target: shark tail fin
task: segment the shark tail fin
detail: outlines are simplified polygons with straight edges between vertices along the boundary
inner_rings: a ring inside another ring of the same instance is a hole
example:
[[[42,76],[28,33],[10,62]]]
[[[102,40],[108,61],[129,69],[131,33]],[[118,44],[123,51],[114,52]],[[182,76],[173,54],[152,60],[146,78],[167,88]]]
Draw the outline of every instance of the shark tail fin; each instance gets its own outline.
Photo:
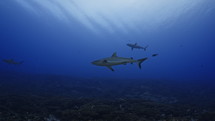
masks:
[[[148,44],[145,48],[144,46],[143,48],[145,52],[148,47]]]
[[[143,59],[139,59],[137,60],[139,68],[141,69],[141,65],[143,61],[147,60],[149,58],[141,58]]]

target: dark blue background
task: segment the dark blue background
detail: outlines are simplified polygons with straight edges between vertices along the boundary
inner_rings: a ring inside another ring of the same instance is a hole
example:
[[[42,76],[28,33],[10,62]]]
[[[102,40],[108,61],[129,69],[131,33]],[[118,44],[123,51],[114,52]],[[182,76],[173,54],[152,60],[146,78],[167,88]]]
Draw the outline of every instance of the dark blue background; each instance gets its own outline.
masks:
[[[136,78],[179,80],[215,80],[215,46],[215,9],[214,2],[209,0],[206,2],[199,8],[192,9],[188,14],[184,14],[177,18],[170,27],[165,27],[170,23],[165,23],[166,26],[160,26],[154,30],[147,32],[136,33],[135,31],[129,30],[126,34],[116,29],[116,33],[110,33],[101,28],[100,30],[100,34],[96,34],[82,24],[75,18],[70,20],[70,26],[61,22],[51,15],[46,14],[43,16],[35,16],[31,14],[23,8],[17,3],[17,2],[10,0],[2,0],[0,3],[0,59],[10,59],[12,58],[18,61],[24,61],[23,65],[9,65],[3,62],[0,62],[0,71],[11,71],[28,73],[57,74],[70,75],[70,76],[90,78],[94,77],[117,78]],[[135,59],[152,56],[150,55],[156,53],[160,55],[144,62],[140,71],[137,65],[133,64],[114,66],[115,73],[104,67],[98,67],[91,64],[92,61],[105,57],[111,56],[113,52],[117,52],[118,56],[127,57],[132,57]],[[148,51],[138,50],[132,51],[126,44],[136,42],[141,45],[149,45]]]

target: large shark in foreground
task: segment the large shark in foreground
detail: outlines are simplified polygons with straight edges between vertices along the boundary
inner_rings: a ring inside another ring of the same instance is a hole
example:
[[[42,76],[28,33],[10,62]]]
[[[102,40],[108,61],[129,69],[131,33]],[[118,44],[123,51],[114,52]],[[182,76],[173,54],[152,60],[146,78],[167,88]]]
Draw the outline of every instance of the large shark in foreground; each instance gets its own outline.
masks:
[[[113,71],[115,70],[111,67],[117,65],[122,65],[122,64],[124,65],[128,63],[137,63],[140,69],[141,69],[141,63],[146,60],[148,59],[146,58],[139,59],[137,60],[132,59],[134,58],[130,58],[118,57],[116,53],[117,52],[113,53],[111,57],[104,58],[99,60],[93,61],[92,64],[99,66],[104,66],[108,68],[112,71]]]
[[[3,62],[10,64],[19,65],[23,63],[25,61],[17,62],[12,59],[2,59]]]
[[[148,47],[148,45],[145,47],[144,47],[137,45],[137,43],[134,44],[127,44],[127,46],[131,47],[131,50],[135,49],[133,48],[140,49],[144,49],[145,52]]]

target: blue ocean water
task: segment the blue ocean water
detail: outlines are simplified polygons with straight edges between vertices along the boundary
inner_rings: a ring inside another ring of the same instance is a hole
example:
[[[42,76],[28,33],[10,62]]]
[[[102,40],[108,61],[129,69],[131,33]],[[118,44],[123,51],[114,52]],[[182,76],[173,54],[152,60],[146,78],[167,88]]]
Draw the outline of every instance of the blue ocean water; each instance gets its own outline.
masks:
[[[203,82],[211,82],[204,85],[210,86],[215,79],[215,46],[215,0],[180,0],[176,1],[168,0],[153,1],[141,0],[121,0],[117,1],[111,0],[106,0],[102,1],[94,0],[90,1],[84,0],[77,1],[73,0],[64,0],[60,1],[56,0],[0,0],[0,60],[12,59],[18,62],[24,61],[22,64],[8,64],[1,60],[0,67],[1,75],[19,73],[29,75],[45,74],[50,75],[63,75],[78,78],[90,79],[97,78],[106,80],[111,79],[119,80],[128,79],[136,79],[161,80],[163,81],[168,80],[172,83],[178,84],[178,81],[186,81],[185,85],[192,85],[201,86]],[[142,63],[142,69],[140,69],[136,63],[130,64],[113,66],[115,71],[112,71],[106,67],[96,66],[91,63],[92,61],[111,56],[115,51],[119,57],[123,57],[137,59],[148,57],[148,59]],[[132,43],[136,43],[142,46],[148,46],[147,50],[139,49],[130,50],[132,49],[125,44]],[[153,58],[152,54],[159,54]],[[128,87],[131,83],[126,83]],[[7,80],[2,77],[1,80]]]
[[[9,1],[0,1],[1,9],[0,13],[1,19],[1,37],[0,50],[1,59],[14,59],[18,61],[24,61],[23,65],[17,66],[9,65],[1,62],[1,70],[15,71],[33,73],[51,73],[85,77],[100,77],[139,78],[172,79],[186,79],[195,80],[214,79],[214,44],[215,33],[214,20],[214,2],[211,0],[201,1],[203,0],[186,2],[184,1],[173,3],[167,0],[159,6],[155,1],[150,3],[141,2],[138,4],[149,4],[148,8],[139,8],[135,9],[131,8],[130,14],[126,14],[129,10],[123,12],[121,9],[126,9],[130,7],[123,8],[123,2],[119,3],[120,9],[110,8],[110,6],[102,8],[98,7],[89,12],[83,7],[88,7],[89,10],[92,5],[88,5],[88,3],[63,1],[58,3],[49,1],[43,2],[21,0]],[[115,51],[118,56],[137,59],[150,56],[152,54],[157,53],[160,55],[155,58],[151,58],[142,64],[143,68],[140,71],[136,65],[116,66],[114,67],[116,71],[112,72],[106,68],[102,67],[97,67],[91,64],[92,61],[101,58],[111,56]],[[148,51],[138,50],[132,51],[126,44],[128,43],[137,43],[143,46],[149,45]],[[90,3],[103,6],[105,2],[99,3]],[[74,7],[82,12],[76,11],[71,7]],[[107,14],[105,8],[111,10]],[[134,8],[136,3],[129,6]],[[122,17],[121,19],[116,17]]]

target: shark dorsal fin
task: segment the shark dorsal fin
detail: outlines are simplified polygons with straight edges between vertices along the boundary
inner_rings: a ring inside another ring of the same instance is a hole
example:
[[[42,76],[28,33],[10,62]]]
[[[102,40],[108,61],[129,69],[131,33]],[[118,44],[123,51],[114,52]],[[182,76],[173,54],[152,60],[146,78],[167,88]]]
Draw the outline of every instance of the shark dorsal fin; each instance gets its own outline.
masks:
[[[137,45],[137,43],[133,44],[136,45]]]
[[[111,57],[117,57],[117,54],[118,53],[114,52]]]

